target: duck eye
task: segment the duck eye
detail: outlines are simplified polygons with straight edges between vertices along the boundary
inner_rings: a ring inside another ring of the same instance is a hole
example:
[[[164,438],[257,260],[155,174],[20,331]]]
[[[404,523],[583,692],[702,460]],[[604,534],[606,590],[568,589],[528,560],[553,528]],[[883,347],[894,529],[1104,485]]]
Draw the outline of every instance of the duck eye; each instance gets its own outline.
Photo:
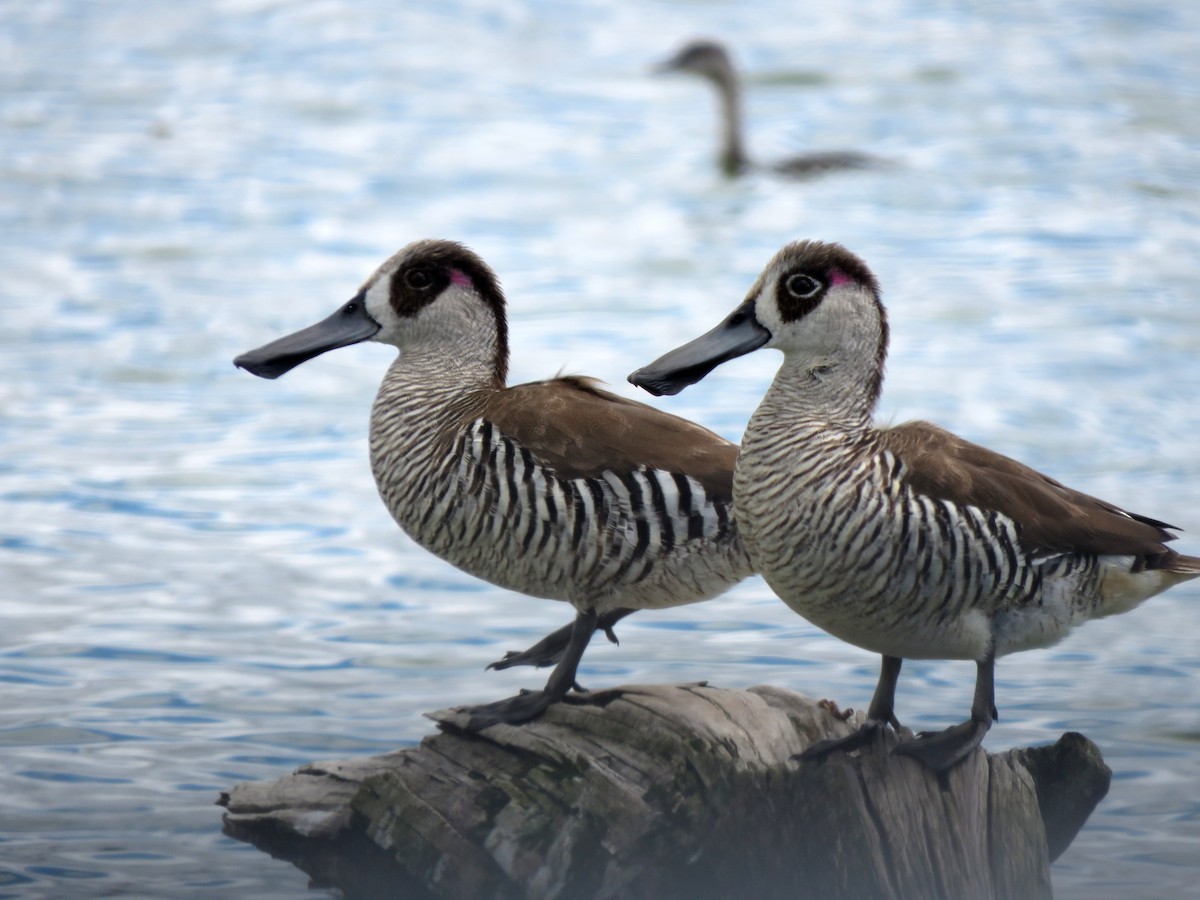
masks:
[[[806,273],[794,273],[786,279],[785,286],[789,293],[796,298],[805,299],[813,297],[823,286],[821,282]]]
[[[433,280],[432,276],[428,269],[421,267],[417,267],[407,271],[405,275],[405,283],[410,287],[416,289],[423,289],[427,288],[432,284]]]

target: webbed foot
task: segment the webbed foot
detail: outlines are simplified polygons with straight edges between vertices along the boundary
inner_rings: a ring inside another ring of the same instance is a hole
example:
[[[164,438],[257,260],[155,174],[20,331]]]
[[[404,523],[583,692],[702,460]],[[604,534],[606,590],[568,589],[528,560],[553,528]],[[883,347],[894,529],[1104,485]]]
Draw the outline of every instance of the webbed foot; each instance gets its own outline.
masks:
[[[539,668],[554,665],[559,661],[569,642],[573,627],[573,622],[555,631],[524,651],[507,651],[501,659],[487,665],[486,670],[501,670],[526,665]]]
[[[592,609],[577,613],[575,621],[566,629],[569,635],[544,689],[537,691],[523,691],[516,696],[489,704],[468,708],[469,718],[466,731],[475,732],[496,724],[519,724],[538,717],[551,705],[564,699],[573,688],[582,691],[575,678],[583,654],[598,626],[599,616]],[[543,640],[543,644],[555,638],[556,633]],[[630,611],[618,611],[623,615]]]
[[[861,727],[847,736],[822,740],[810,745],[801,752],[793,755],[790,759],[802,761],[819,761],[834,753],[841,752],[850,752],[861,749],[869,745],[882,735],[888,723],[880,720],[867,720]]]
[[[977,661],[977,677],[970,719],[939,732],[923,732],[911,741],[903,743],[895,748],[894,752],[914,757],[928,769],[939,774],[944,773],[963,761],[981,744],[993,721],[998,719],[994,696],[994,656],[990,651],[984,659]]]
[[[932,772],[943,773],[965,760],[982,742],[992,722],[971,719],[938,732],[922,732],[913,740],[899,744],[893,752],[914,757]]]
[[[880,674],[872,700],[867,712],[867,719],[857,731],[843,737],[826,739],[815,743],[791,758],[804,761],[821,760],[834,752],[849,752],[863,748],[873,742],[877,736],[882,736],[889,724],[898,732],[900,725],[894,713],[894,697],[896,685],[902,664],[902,658],[885,656],[881,658]],[[853,710],[841,711],[833,701],[823,700],[817,704],[841,721],[847,721]]]
[[[523,691],[517,695],[503,700],[467,708],[470,717],[466,725],[467,732],[477,732],[497,724],[520,724],[536,718],[558,699],[543,690]]]
[[[568,647],[575,625],[571,623],[555,631],[524,651],[507,651],[501,659],[487,665],[486,670],[499,670],[526,665],[539,668],[557,665]],[[611,643],[620,644],[613,629],[615,624],[636,610],[625,608],[618,608],[597,617],[596,629],[602,631]]]

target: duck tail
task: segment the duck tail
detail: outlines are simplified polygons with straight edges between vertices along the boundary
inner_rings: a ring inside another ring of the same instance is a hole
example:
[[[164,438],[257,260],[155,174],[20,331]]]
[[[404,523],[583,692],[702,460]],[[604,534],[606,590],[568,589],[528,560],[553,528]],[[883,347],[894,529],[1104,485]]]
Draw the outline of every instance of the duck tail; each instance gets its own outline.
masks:
[[[1175,554],[1161,567],[1168,571],[1186,577],[1200,576],[1200,557]]]

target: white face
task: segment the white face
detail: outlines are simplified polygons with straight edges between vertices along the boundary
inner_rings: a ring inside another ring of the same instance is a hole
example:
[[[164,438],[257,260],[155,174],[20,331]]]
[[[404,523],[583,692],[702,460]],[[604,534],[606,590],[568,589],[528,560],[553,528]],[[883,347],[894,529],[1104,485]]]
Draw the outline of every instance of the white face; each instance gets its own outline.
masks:
[[[803,260],[784,259],[775,261],[765,273],[755,300],[755,318],[772,334],[765,346],[781,350],[788,357],[800,357],[818,362],[823,358],[840,355],[848,347],[857,345],[868,336],[874,345],[878,343],[878,316],[873,293],[836,268],[823,271],[805,265]]]
[[[372,275],[364,285],[364,300],[368,314],[381,326],[380,331],[372,340],[400,346],[399,338],[402,330],[398,318],[389,301],[391,277],[394,273],[394,268],[389,269],[387,263]]]
[[[447,362],[450,367],[485,367],[503,384],[507,369],[507,333],[504,298],[494,272],[477,256],[459,243],[437,240],[414,242],[389,259],[370,277],[357,294],[326,319],[235,358],[235,364],[260,377],[275,379],[293,368],[328,351],[368,340],[391,344],[407,356],[418,348]]]
[[[674,394],[699,381],[720,364],[765,346],[785,353],[785,368],[809,370],[810,374],[823,374],[837,370],[843,378],[861,380],[876,395],[886,347],[886,317],[877,295],[877,281],[863,262],[840,245],[806,241],[786,245],[773,259],[752,287],[745,301],[709,332],[667,353],[629,375],[630,381],[657,395]]]
[[[367,312],[381,327],[372,339],[405,350],[420,346],[454,343],[472,335],[494,337],[497,329],[497,316],[476,286],[474,279],[491,275],[480,276],[481,261],[464,253],[431,252],[426,242],[403,249],[382,265],[362,287]]]

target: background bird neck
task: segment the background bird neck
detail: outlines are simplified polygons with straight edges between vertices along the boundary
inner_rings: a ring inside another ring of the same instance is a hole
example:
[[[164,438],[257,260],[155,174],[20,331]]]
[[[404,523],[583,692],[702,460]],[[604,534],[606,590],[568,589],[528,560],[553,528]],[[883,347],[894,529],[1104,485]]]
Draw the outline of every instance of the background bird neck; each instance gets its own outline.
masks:
[[[740,90],[732,80],[715,80],[721,116],[721,148],[720,161],[723,171],[728,175],[737,175],[749,166],[749,160],[744,149],[743,138],[742,105]]]

